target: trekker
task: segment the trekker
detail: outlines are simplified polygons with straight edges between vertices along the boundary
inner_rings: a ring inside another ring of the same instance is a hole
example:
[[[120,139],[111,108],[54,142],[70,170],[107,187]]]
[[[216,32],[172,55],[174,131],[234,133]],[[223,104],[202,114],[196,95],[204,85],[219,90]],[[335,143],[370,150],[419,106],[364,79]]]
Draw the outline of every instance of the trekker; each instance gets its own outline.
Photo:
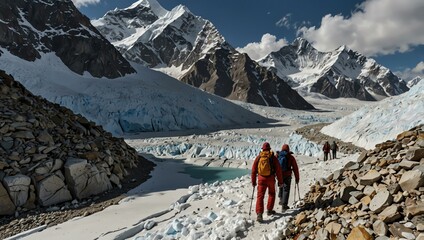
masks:
[[[327,161],[328,159],[329,154],[330,150],[330,143],[329,145],[328,141],[326,141],[323,147],[324,157],[324,161]]]
[[[283,179],[283,186],[280,187],[279,192],[280,201],[280,205],[282,205],[283,211],[288,209],[288,202],[290,193],[292,174],[292,172],[294,172],[296,184],[298,184],[300,179],[299,171],[298,166],[296,160],[292,154],[293,154],[290,150],[288,144],[283,144],[282,149],[278,154],[278,160],[281,166]]]
[[[339,148],[338,147],[338,146],[334,140],[331,145],[332,155],[333,159],[336,159],[336,153]]]
[[[278,186],[282,186],[282,171],[277,159],[272,151],[269,143],[265,142],[262,147],[260,154],[255,158],[252,168],[251,177],[252,186],[255,187],[258,183],[256,206],[257,219],[259,222],[263,221],[264,203],[264,199],[266,190],[268,189],[267,214],[272,215],[276,213],[273,209],[275,201],[275,176],[277,176]],[[256,177],[258,181],[256,183]]]

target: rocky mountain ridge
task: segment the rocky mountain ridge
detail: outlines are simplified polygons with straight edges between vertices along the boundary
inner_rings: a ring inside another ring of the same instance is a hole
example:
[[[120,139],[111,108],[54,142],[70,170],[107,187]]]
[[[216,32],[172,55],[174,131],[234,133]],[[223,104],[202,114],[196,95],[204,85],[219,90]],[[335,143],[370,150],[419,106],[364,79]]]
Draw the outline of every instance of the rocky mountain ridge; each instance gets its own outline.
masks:
[[[378,100],[382,97],[392,96],[401,94],[409,90],[405,82],[392,73],[389,69],[379,64],[374,60],[352,50],[344,45],[333,51],[327,52],[321,52],[316,49],[306,39],[300,38],[296,38],[292,44],[283,47],[279,50],[271,53],[259,61],[260,65],[266,67],[288,82],[294,88],[306,89],[307,91],[320,93],[331,98],[337,98],[341,97],[350,98],[356,98],[360,100]]]
[[[137,62],[166,73],[198,88],[225,98],[269,106],[284,107],[295,109],[313,109],[312,105],[306,102],[298,93],[273,73],[269,72],[247,56],[238,52],[228,43],[211,22],[193,14],[185,7],[180,5],[169,11],[164,10],[155,0],[142,0],[125,9],[118,9],[108,12],[102,18],[92,21],[93,25],[130,61]]]
[[[70,110],[33,95],[11,77],[3,72],[0,72],[0,205],[0,215],[17,215],[38,207],[45,207],[61,203],[81,200],[121,186],[121,182],[128,174],[128,170],[137,166],[140,162],[136,151],[130,147],[121,139],[116,138],[80,115],[73,114]]]
[[[116,78],[135,72],[135,71],[128,62],[91,24],[89,19],[80,13],[70,0],[55,1],[51,0],[5,0],[0,2],[0,30],[3,34],[0,35],[0,47],[5,49],[17,57],[30,61],[35,61],[42,58],[43,54],[54,52],[69,69],[81,75],[87,72],[96,77]],[[0,48],[0,57],[2,54]]]
[[[399,134],[396,140],[384,142],[376,145],[375,149],[363,152],[359,157],[357,162],[351,162],[342,169],[336,171],[326,178],[321,179],[311,187],[310,191],[305,195],[303,210],[294,218],[290,221],[289,226],[283,234],[290,239],[346,239],[350,240],[387,239],[424,239],[424,124]]]

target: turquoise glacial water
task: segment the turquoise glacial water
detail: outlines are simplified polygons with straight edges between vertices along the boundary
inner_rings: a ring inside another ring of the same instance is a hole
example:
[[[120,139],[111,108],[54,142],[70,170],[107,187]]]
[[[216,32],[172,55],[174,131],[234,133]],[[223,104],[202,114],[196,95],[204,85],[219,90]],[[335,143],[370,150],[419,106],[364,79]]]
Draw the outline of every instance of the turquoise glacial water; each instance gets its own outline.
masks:
[[[216,181],[221,181],[234,179],[238,177],[243,176],[247,174],[250,174],[250,169],[227,168],[215,167],[190,166],[185,168],[184,169],[184,170],[180,172],[183,173],[187,174],[191,177],[197,179],[202,179],[203,184],[204,183],[212,183]]]

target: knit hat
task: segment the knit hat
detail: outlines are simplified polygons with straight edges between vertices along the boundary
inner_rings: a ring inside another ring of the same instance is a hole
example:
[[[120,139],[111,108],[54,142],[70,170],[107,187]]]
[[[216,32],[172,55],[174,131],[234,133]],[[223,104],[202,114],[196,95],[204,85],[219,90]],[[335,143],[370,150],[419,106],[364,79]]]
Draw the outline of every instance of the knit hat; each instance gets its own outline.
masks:
[[[271,148],[269,143],[267,142],[265,142],[262,147],[262,150],[270,150]]]
[[[290,150],[288,144],[283,144],[282,149],[282,151],[290,152]]]

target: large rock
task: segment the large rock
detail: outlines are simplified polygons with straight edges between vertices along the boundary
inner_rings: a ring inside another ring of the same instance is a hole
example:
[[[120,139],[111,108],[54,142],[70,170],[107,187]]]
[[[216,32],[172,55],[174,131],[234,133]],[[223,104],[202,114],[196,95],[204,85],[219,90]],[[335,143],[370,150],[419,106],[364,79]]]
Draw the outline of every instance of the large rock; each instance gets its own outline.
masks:
[[[14,214],[15,210],[15,207],[6,190],[0,182],[0,215],[10,215]]]
[[[410,170],[412,171],[408,171],[403,174],[399,182],[400,185],[403,191],[411,191],[417,189],[422,186],[424,186],[424,174],[422,171],[418,170]]]
[[[411,216],[415,216],[422,215],[424,214],[424,202],[421,202],[415,205],[407,206],[406,210],[407,214],[407,215]]]
[[[31,180],[28,176],[20,174],[13,176],[8,176],[4,178],[3,182],[5,186],[8,191],[11,198],[15,206],[19,207],[25,204],[28,198],[29,194],[29,188],[31,181]]]
[[[379,212],[386,206],[391,204],[393,199],[392,195],[390,193],[387,189],[382,189],[374,196],[370,203],[370,207],[369,205],[370,210],[378,213]]]
[[[111,189],[112,187],[110,180],[105,172],[100,172],[95,165],[89,164],[86,159],[81,159],[69,158],[65,164],[65,177],[71,191],[71,192],[76,198],[81,199],[86,198],[93,195],[98,194]]]
[[[387,224],[380,220],[378,220],[373,223],[373,229],[375,233],[379,236],[386,236],[387,232],[388,232],[388,228]]]
[[[37,193],[39,197],[39,201],[42,206],[47,206],[63,202],[72,200],[72,197],[69,191],[64,182],[64,177],[59,170],[58,173],[50,176],[44,179],[38,183],[37,189]]]
[[[412,149],[407,152],[406,156],[405,156],[407,160],[414,161],[420,161],[423,157],[424,159],[424,148],[420,148],[418,149]]]
[[[398,206],[394,205],[391,205],[383,210],[378,216],[380,220],[386,223],[391,223],[397,220],[402,217],[398,211]]]
[[[359,183],[362,185],[371,185],[375,182],[381,179],[381,174],[378,172],[374,170],[370,170],[367,174],[359,178]]]
[[[357,227],[353,228],[349,235],[348,234],[347,240],[372,240],[373,238],[364,228],[359,226],[360,227]]]
[[[414,240],[415,238],[415,236],[413,232],[414,231],[409,228],[408,228],[401,224],[396,222],[397,223],[393,223],[390,227],[389,230],[395,237],[400,238]]]

